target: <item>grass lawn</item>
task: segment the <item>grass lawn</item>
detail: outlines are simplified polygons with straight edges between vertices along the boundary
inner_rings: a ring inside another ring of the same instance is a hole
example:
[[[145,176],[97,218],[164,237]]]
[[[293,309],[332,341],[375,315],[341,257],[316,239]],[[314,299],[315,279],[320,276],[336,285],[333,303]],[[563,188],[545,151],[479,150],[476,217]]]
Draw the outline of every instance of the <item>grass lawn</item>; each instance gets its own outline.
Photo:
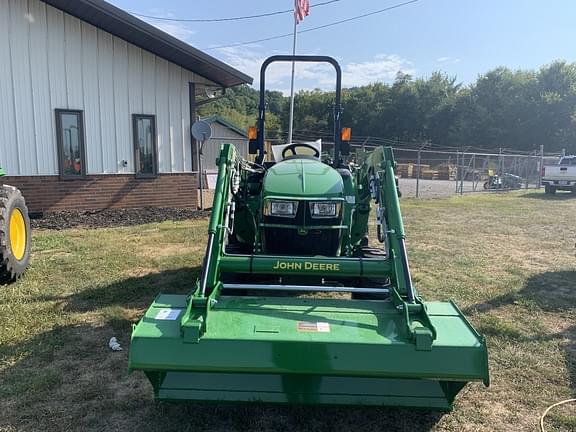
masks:
[[[407,229],[409,254],[416,285],[425,299],[454,299],[488,340],[492,385],[487,389],[480,384],[468,385],[461,393],[451,414],[383,408],[343,408],[162,404],[152,401],[152,390],[142,373],[127,375],[127,353],[131,328],[158,292],[187,293],[199,271],[206,237],[207,220],[153,224],[126,228],[35,232],[33,261],[28,275],[16,284],[0,288],[0,430],[101,431],[217,431],[242,430],[289,431],[301,430],[328,431],[336,430],[536,431],[539,415],[551,403],[576,396],[576,272],[575,257],[576,197],[567,193],[549,197],[541,193],[518,192],[507,194],[486,194],[425,201],[402,200]],[[576,431],[576,408],[574,404],[554,409],[547,418],[548,431]],[[126,350],[111,353],[106,343],[115,335]]]

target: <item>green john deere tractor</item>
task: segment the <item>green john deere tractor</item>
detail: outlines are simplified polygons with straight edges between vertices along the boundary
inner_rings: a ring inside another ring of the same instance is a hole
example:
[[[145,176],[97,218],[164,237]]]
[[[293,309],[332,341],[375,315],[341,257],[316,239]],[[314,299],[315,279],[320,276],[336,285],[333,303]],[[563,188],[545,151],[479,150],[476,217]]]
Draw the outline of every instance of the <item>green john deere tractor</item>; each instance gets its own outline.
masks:
[[[12,282],[18,278],[26,271],[30,259],[31,247],[31,230],[28,212],[24,199],[20,191],[16,188],[12,186],[1,184],[0,187],[0,284],[4,284]],[[0,167],[0,177],[5,176],[5,171]]]
[[[360,162],[349,162],[349,142],[342,140],[340,94],[342,70],[333,58],[322,56],[275,56],[266,60],[261,68],[259,121],[256,138],[250,141],[250,152],[257,155],[254,163],[241,158],[232,144],[223,144],[217,163],[219,168],[202,274],[187,295],[160,294],[133,330],[128,369],[145,371],[158,400],[226,401],[306,404],[389,405],[449,410],[457,393],[471,380],[489,384],[487,348],[484,338],[473,328],[453,302],[424,302],[412,283],[405,245],[405,236],[394,173],[395,163],[391,149],[383,146],[364,156]],[[330,161],[320,161],[320,151],[312,144],[291,143],[282,147],[276,162],[264,162],[265,70],[274,61],[329,62],[336,70],[336,98],[334,110],[334,154]],[[379,247],[370,246],[367,240],[370,216],[374,215]]]

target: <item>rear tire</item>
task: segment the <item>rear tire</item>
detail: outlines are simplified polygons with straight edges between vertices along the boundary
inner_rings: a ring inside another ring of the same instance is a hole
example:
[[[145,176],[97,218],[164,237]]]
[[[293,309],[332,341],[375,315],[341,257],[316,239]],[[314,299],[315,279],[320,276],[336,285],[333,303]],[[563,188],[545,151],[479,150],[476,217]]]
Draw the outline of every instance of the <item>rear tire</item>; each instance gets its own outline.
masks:
[[[550,195],[554,195],[556,192],[556,188],[552,186],[547,186],[549,185],[545,186],[545,193]]]
[[[21,193],[17,188],[3,184],[0,188],[0,283],[3,284],[12,282],[19,278],[26,270],[29,263],[31,251],[31,229],[27,206]]]

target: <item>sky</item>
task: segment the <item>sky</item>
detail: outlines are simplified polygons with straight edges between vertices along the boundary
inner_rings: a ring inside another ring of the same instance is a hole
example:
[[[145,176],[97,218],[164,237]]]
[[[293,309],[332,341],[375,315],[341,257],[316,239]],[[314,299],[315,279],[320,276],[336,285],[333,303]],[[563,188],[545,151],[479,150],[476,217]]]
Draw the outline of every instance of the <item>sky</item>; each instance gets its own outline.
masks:
[[[576,62],[576,0],[419,0],[413,3],[378,14],[326,28],[299,34],[297,40],[297,54],[331,55],[339,61],[343,70],[343,84],[346,88],[377,82],[392,83],[398,71],[425,78],[435,71],[441,71],[468,85],[480,75],[500,65],[515,69],[534,69],[558,59]],[[289,33],[293,31],[293,14],[285,14],[248,20],[204,23],[173,22],[146,18],[141,18],[178,38],[252,76],[257,86],[260,64],[270,55],[292,53],[292,37],[230,47],[222,47]],[[186,0],[107,0],[113,4],[129,12],[168,18],[189,19],[227,18],[287,10],[293,8],[293,0]],[[298,26],[298,32],[403,3],[408,0],[339,0],[326,5],[312,7],[309,15]],[[296,89],[333,89],[334,73],[326,66],[311,64],[296,65]],[[290,65],[274,65],[269,68],[266,79],[267,89],[290,93]],[[327,0],[309,0],[312,6]]]

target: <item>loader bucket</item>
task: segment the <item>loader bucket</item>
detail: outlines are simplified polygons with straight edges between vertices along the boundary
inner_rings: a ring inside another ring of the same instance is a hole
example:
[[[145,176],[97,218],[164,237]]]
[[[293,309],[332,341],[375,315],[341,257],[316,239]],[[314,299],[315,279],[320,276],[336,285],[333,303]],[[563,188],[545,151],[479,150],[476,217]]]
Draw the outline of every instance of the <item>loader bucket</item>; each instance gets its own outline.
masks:
[[[187,306],[186,296],[160,294],[133,331],[129,362],[130,370],[143,370],[152,384],[156,399],[167,400],[286,403],[293,404],[377,405],[412,407],[450,411],[455,395],[470,381],[482,381],[488,386],[487,350],[484,340],[472,327],[453,303],[430,302],[425,305],[431,321],[438,334],[430,346],[415,344],[404,329],[402,316],[390,301],[347,300],[293,297],[243,297],[221,296],[211,310],[205,334],[199,339],[187,334],[180,325]]]

